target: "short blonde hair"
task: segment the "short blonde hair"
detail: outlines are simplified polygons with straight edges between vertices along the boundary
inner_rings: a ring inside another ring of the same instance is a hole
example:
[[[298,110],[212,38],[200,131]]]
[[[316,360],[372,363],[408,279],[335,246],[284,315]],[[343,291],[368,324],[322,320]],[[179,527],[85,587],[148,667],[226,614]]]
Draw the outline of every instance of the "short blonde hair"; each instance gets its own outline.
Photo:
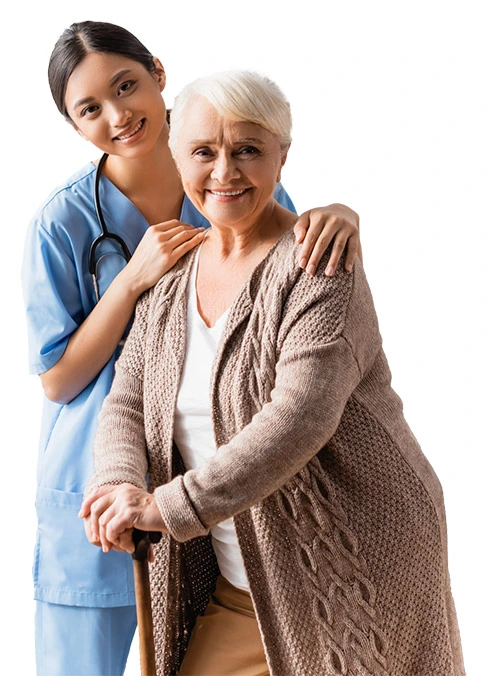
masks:
[[[281,146],[284,150],[290,145],[292,123],[290,105],[280,88],[270,79],[258,73],[250,71],[232,71],[218,72],[212,75],[200,78],[187,85],[176,97],[170,117],[170,130],[169,143],[173,156],[175,156],[178,136],[187,106],[195,97],[203,97],[211,103],[220,115],[234,121],[255,123],[279,137]]]

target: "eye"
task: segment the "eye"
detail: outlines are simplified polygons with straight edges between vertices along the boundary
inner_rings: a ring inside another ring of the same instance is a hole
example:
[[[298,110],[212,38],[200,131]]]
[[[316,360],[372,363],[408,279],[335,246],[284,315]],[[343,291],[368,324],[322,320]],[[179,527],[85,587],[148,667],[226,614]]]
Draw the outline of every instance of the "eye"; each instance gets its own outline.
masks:
[[[129,80],[124,82],[119,85],[118,90],[118,95],[125,93],[127,93],[136,83],[137,82],[133,80]]]
[[[192,153],[192,156],[202,161],[207,161],[211,159],[214,155],[213,151],[209,148],[205,147],[195,149]]]
[[[99,110],[99,106],[95,105],[89,105],[82,109],[79,116],[84,117],[90,115],[91,115]]]
[[[244,156],[248,156],[259,155],[260,151],[257,147],[253,146],[242,146],[237,152],[238,155]]]

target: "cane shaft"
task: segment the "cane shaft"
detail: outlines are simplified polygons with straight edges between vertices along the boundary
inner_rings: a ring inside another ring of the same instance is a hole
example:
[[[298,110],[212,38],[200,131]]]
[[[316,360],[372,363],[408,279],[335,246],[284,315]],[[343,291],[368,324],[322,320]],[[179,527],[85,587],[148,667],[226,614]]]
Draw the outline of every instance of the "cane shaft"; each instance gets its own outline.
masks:
[[[139,638],[140,663],[142,676],[156,676],[152,615],[151,598],[149,577],[148,560],[133,560],[137,614]]]

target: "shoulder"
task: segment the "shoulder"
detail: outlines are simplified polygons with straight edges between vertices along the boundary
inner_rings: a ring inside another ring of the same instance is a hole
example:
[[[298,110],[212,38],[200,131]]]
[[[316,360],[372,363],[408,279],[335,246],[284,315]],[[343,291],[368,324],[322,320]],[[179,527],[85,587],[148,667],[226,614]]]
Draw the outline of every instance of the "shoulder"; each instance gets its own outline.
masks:
[[[297,322],[308,327],[308,338],[311,342],[315,340],[319,342],[333,340],[342,335],[352,344],[356,343],[361,333],[376,344],[380,339],[375,310],[371,293],[361,262],[357,259],[352,272],[347,272],[344,265],[345,257],[341,258],[334,275],[330,277],[324,274],[331,247],[325,253],[315,275],[311,276],[299,267],[301,245],[296,243],[293,231],[288,231],[278,242],[268,256],[264,269],[259,276],[258,289],[262,298],[268,296],[268,287],[272,286],[283,301],[278,304],[272,303],[273,308],[279,307],[282,336]]]
[[[288,230],[278,241],[268,255],[264,263],[262,274],[266,283],[272,282],[285,288],[289,295],[303,303],[314,302],[321,297],[336,306],[340,305],[346,307],[352,292],[356,275],[362,273],[356,268],[350,273],[346,273],[344,265],[345,258],[343,255],[332,278],[324,274],[331,251],[331,245],[323,256],[315,274],[311,276],[299,267],[302,245],[296,242],[293,230]]]
[[[49,236],[56,237],[61,234],[61,230],[65,232],[70,229],[76,227],[83,221],[94,218],[93,195],[93,185],[95,168],[93,164],[89,163],[53,190],[32,218],[30,225],[30,230],[44,230]]]

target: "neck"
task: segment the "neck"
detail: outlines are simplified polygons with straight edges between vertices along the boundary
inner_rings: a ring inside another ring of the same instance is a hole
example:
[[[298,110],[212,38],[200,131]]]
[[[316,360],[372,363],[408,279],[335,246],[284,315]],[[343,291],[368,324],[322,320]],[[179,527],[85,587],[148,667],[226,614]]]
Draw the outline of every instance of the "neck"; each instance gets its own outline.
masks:
[[[292,227],[295,220],[295,216],[283,208],[273,200],[267,206],[255,223],[229,225],[211,222],[212,227],[203,247],[209,249],[222,260],[235,259],[251,256],[255,251],[272,246],[286,230]]]
[[[134,196],[145,192],[149,193],[154,191],[154,187],[163,194],[172,191],[182,192],[181,183],[177,170],[168,145],[168,129],[166,125],[164,131],[150,152],[135,158],[128,158],[110,154],[104,166],[104,173],[120,191],[133,201]]]

